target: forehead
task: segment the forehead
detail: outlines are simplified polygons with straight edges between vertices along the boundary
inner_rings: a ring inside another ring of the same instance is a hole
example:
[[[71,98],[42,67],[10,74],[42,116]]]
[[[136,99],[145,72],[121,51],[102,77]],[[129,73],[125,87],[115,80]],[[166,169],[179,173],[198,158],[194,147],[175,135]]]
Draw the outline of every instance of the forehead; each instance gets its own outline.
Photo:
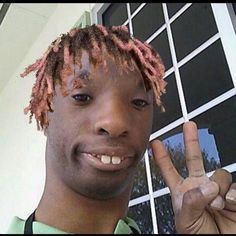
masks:
[[[139,87],[144,87],[144,82],[143,77],[139,69],[136,64],[133,60],[133,58],[131,62],[133,66],[133,69],[128,69],[126,70],[113,59],[109,54],[105,52],[103,56],[106,65],[107,65],[106,69],[104,68],[102,64],[94,66],[90,61],[89,58],[89,54],[85,51],[83,51],[81,57],[81,68],[77,65],[73,65],[74,73],[75,77],[78,77],[84,79],[84,83],[93,83],[93,80],[87,80],[84,78],[91,78],[101,80],[99,79],[104,78],[105,81],[105,77],[110,79],[113,81],[118,81],[124,79],[128,83],[132,81],[132,83]],[[73,79],[72,75],[69,80]]]

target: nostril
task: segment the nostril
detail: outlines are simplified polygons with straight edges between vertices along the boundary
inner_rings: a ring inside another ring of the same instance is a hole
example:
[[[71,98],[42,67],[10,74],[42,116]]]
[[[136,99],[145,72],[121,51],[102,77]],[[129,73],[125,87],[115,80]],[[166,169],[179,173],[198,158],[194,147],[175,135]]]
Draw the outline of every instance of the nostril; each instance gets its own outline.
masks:
[[[102,128],[101,127],[98,131],[99,134],[104,135],[108,135],[110,133],[108,131]]]
[[[120,136],[124,137],[128,135],[128,131],[125,131],[121,133]]]
[[[109,118],[105,119],[101,119],[97,122],[96,122],[94,126],[94,130],[96,134],[101,135],[112,137],[123,137],[128,135],[129,131],[127,125],[124,120],[120,119],[112,119]]]
[[[101,128],[98,130],[98,134],[101,135],[108,135],[112,137],[119,136],[123,136],[121,137],[126,136],[127,136],[128,132],[129,131],[120,132],[110,131],[110,132],[105,129]]]

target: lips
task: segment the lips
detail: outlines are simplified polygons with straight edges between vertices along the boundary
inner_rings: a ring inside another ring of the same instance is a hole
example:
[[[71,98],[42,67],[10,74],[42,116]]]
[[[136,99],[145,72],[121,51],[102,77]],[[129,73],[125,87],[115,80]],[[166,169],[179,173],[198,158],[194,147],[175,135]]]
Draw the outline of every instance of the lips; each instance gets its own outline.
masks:
[[[126,155],[119,155],[115,154],[111,155],[107,154],[108,153],[99,154],[92,152],[91,153],[87,152],[83,152],[77,157],[85,159],[85,161],[95,168],[98,169],[105,171],[112,171],[119,170],[127,168],[132,165],[132,164],[134,161],[134,156]]]

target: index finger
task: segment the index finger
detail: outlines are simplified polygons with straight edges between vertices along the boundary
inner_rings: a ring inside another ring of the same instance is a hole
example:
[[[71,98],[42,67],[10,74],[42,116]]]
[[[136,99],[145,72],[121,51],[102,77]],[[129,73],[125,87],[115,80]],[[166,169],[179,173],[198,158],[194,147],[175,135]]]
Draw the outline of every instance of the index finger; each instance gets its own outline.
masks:
[[[205,171],[203,163],[201,151],[198,136],[198,132],[197,125],[192,121],[188,121],[190,122],[186,122],[183,126],[183,131],[185,147],[186,163],[186,164],[189,174],[190,177],[200,177],[204,175],[205,175]]]
[[[165,182],[170,189],[171,190],[175,186],[182,181],[183,178],[180,176],[173,164],[169,155],[162,142],[158,140],[153,140],[151,143],[152,151],[153,149],[154,160],[157,165],[160,169],[160,170]]]

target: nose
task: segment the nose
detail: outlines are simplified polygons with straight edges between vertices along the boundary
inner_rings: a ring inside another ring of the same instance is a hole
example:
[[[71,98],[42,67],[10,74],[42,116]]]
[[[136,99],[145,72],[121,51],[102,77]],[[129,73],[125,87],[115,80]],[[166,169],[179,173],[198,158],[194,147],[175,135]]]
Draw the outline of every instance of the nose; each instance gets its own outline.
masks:
[[[130,117],[128,113],[127,109],[125,109],[125,106],[119,103],[110,102],[105,104],[101,110],[100,108],[98,112],[96,115],[96,119],[94,127],[95,129],[96,134],[101,135],[106,135],[113,138],[120,137],[124,137],[128,135],[129,134],[130,126]]]

